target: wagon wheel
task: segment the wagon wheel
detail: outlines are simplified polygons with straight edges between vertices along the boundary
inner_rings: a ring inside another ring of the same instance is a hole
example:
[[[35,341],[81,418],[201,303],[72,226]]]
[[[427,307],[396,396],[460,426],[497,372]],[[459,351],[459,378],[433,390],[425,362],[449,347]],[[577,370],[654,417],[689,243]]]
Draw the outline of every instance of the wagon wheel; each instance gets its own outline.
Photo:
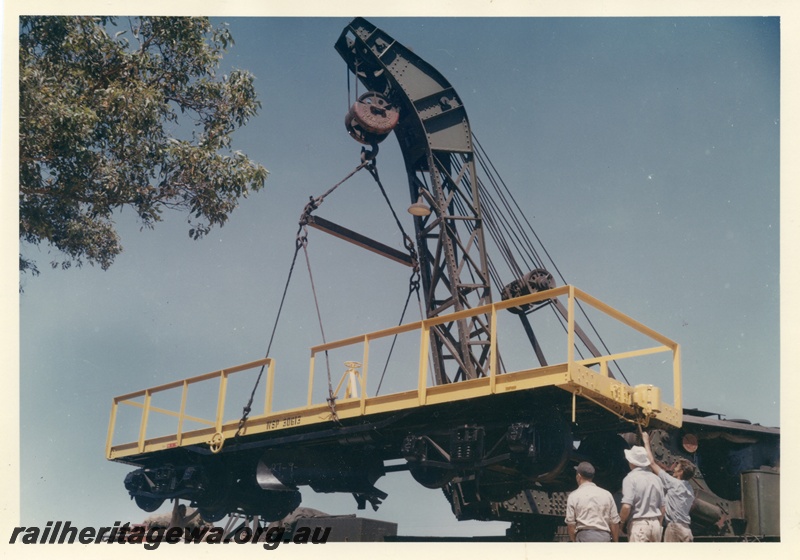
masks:
[[[134,499],[137,506],[141,509],[147,512],[153,512],[160,508],[164,501],[164,498],[155,498],[143,496],[135,496]]]

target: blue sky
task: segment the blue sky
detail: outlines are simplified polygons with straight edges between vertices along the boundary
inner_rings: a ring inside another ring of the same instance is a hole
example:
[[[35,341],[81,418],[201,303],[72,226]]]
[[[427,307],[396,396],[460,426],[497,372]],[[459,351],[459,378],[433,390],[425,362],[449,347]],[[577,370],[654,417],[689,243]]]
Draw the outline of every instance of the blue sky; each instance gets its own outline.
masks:
[[[437,68],[460,93],[474,131],[568,281],[682,344],[683,404],[771,426],[780,425],[780,175],[780,26],[777,18],[368,18]],[[145,515],[129,501],[121,481],[130,468],[103,460],[105,433],[112,396],[260,358],[265,351],[293,251],[298,218],[309,196],[323,193],[359,163],[359,147],[346,133],[342,122],[348,107],[346,67],[332,46],[350,18],[226,18],[236,42],[223,64],[254,72],[263,110],[234,139],[234,146],[271,170],[266,189],[242,202],[227,224],[197,243],[188,239],[185,215],[170,214],[152,231],[141,231],[130,211],[122,211],[117,222],[125,250],[106,273],[96,268],[49,270],[47,248],[24,248],[24,255],[38,260],[42,276],[23,279],[25,293],[19,297],[20,333],[21,524],[68,518],[81,525],[102,525],[118,519],[140,520]],[[407,291],[407,272],[320,234],[311,237],[309,248],[329,340],[396,325]],[[501,534],[506,524],[456,523],[441,493],[423,489],[401,472],[382,479],[377,486],[390,494],[381,509],[365,516],[398,522],[402,534]],[[320,341],[306,271],[296,272],[272,352],[285,376],[286,404],[306,379],[308,347]],[[388,216],[371,182],[363,178],[341,187],[318,214],[387,242],[399,244],[397,235],[384,227]],[[402,210],[408,203],[401,157],[393,136],[381,146],[379,169],[394,206]],[[304,505],[335,513],[356,512],[350,496],[317,495],[304,488]]]

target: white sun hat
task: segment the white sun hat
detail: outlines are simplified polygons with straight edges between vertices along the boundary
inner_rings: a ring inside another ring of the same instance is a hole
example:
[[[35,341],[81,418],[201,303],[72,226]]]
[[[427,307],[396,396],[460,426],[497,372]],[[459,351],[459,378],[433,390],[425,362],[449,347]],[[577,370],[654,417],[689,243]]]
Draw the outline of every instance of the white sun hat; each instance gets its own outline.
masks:
[[[646,467],[650,465],[647,455],[644,447],[638,446],[634,446],[630,449],[625,451],[625,456],[628,462],[632,464],[637,467]]]

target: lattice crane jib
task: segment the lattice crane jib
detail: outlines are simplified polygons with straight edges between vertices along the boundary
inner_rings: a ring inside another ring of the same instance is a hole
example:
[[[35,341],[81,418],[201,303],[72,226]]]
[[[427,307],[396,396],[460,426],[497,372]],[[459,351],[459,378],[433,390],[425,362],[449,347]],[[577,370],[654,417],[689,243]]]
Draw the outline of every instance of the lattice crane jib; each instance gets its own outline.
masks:
[[[404,158],[412,203],[422,200],[432,208],[431,215],[414,217],[422,286],[424,291],[426,314],[430,318],[491,303],[491,293],[471,131],[464,106],[454,89],[440,73],[406,47],[364,19],[357,18],[346,27],[335,46],[351,71],[366,88],[382,95],[399,109],[399,121],[394,129]],[[432,333],[432,358],[436,384],[442,384],[489,375],[489,336],[490,316],[479,315],[439,326]]]

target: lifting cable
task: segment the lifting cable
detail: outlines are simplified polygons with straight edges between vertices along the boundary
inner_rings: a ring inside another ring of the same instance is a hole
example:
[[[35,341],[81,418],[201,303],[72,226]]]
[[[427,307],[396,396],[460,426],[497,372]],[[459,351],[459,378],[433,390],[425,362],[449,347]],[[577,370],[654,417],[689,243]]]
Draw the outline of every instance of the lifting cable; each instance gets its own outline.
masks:
[[[420,314],[422,314],[422,310],[419,289],[420,288],[419,269],[417,265],[409,280],[409,289],[405,303],[397,326],[402,325],[412,294],[416,292],[417,298],[420,308]],[[392,341],[376,391],[376,396],[379,394],[388,366],[390,360],[394,350],[397,338],[397,334],[395,334]]]
[[[386,202],[403,237],[404,247],[408,250],[414,266],[414,272],[419,273],[419,267],[418,256],[412,239],[405,231],[392,205],[378,174],[374,153],[371,158],[367,161],[364,164],[376,182]]]
[[[507,264],[513,271],[517,263],[512,264],[508,261],[514,261],[505,235],[513,236],[511,243],[523,257],[526,251],[538,268],[547,268],[532,241],[525,232],[526,228],[530,232],[562,283],[566,284],[566,280],[506,184],[500,176],[485,150],[473,132],[472,138],[476,147],[475,153],[476,159],[494,192],[493,197],[485,183],[476,178],[482,202],[491,201],[483,205],[488,231],[500,249],[501,254],[506,260]],[[610,353],[609,349],[579,300],[578,308],[605,350]],[[497,279],[497,271],[488,257],[490,271],[498,285],[504,285]],[[553,306],[550,306],[564,329],[567,329],[563,319]],[[623,380],[628,381],[619,364],[615,360],[614,363]],[[494,201],[495,196],[500,205]],[[579,355],[583,353],[578,349]]]
[[[300,248],[304,249],[310,276],[312,274],[308,260],[307,245],[307,221],[312,211],[316,209],[328,195],[362,169],[370,164],[371,158],[362,149],[362,162],[340,181],[318,197],[310,197],[301,216],[300,222],[296,236],[294,253],[274,324],[272,330],[265,357],[268,357],[272,346],[292,275]],[[249,416],[256,391],[264,372],[265,365],[262,365],[247,403],[243,408],[243,412],[238,424],[234,439],[237,443],[240,435]],[[332,408],[334,419],[338,422],[333,402],[332,386],[329,362],[328,364],[329,402]],[[318,304],[317,311],[321,329],[322,325]],[[312,291],[314,291],[313,277],[312,278]],[[326,362],[328,362],[328,354],[326,350]],[[315,292],[314,292],[315,304],[317,304]],[[323,343],[325,338],[323,329]]]
[[[419,183],[419,186],[431,192],[432,190],[431,186],[428,182],[427,176],[423,173],[418,175],[415,177]],[[433,357],[429,352],[429,367],[428,371],[430,384],[435,386],[436,380],[434,370]],[[420,298],[419,291],[417,294],[420,318],[425,319],[425,313],[422,302]],[[425,305],[427,309],[434,305],[434,296],[432,293],[426,295],[426,300]],[[434,331],[437,327],[433,327]]]
[[[351,73],[349,67],[345,65],[346,74],[347,96],[347,109],[349,110],[352,105],[351,90],[350,79]],[[356,59],[352,62],[354,63],[354,68],[352,74],[356,79],[354,80],[355,86],[355,99],[358,99],[358,86],[359,82],[358,78],[359,66],[359,61],[360,60]]]
[[[276,317],[273,327],[265,357],[269,357],[269,355],[285,300],[299,250],[305,242],[300,240],[305,238],[305,234],[301,237],[304,226],[301,225],[298,229],[294,253]],[[263,375],[265,365],[262,365],[254,385],[247,403],[243,408],[243,413],[234,436],[234,441],[238,444],[239,437],[250,413],[256,390]]]
[[[320,310],[313,276],[310,263],[309,255],[307,249],[307,238],[303,246],[314,301],[321,333],[323,344],[327,343]],[[330,363],[328,350],[326,348],[325,353],[325,357],[329,395],[327,401],[331,410],[333,420],[339,423],[338,416],[335,407],[335,396],[333,392]],[[302,225],[304,231],[306,226]]]
[[[373,177],[381,192],[388,206],[403,237],[404,247],[408,250],[413,263],[413,270],[409,280],[409,290],[398,325],[402,324],[407,310],[411,295],[416,292],[418,302],[420,309],[420,314],[422,317],[422,310],[420,294],[420,270],[418,256],[412,240],[405,231],[392,205],[379,176],[374,157],[367,169]],[[392,341],[376,391],[376,395],[379,393],[397,340],[397,334],[395,334]]]

